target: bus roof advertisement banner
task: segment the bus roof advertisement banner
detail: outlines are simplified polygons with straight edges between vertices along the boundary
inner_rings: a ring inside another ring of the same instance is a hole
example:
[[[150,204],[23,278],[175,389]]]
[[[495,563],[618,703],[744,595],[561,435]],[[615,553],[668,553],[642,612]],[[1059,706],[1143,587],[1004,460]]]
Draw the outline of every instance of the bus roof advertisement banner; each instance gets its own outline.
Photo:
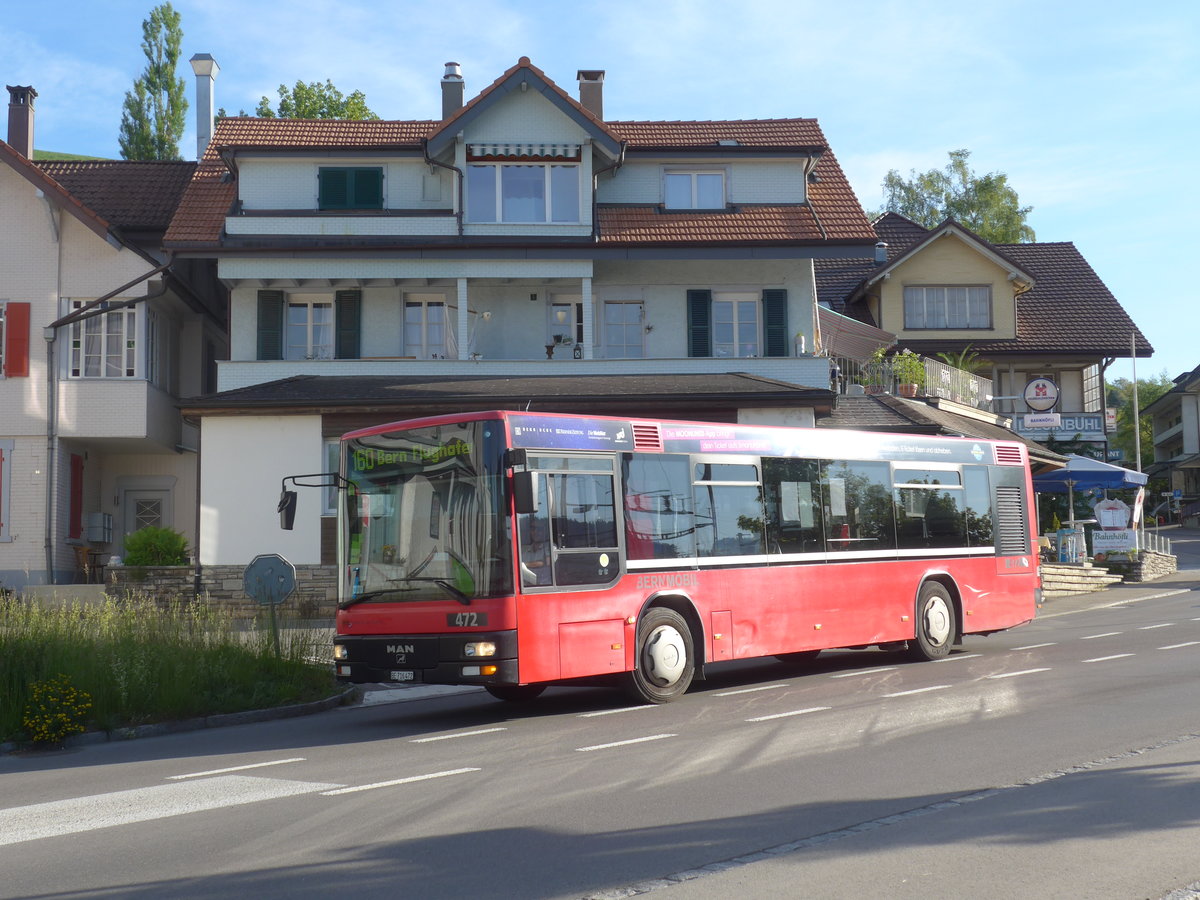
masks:
[[[632,428],[628,422],[616,420],[577,418],[566,419],[561,417],[547,418],[534,416],[514,415],[509,418],[513,447],[588,450],[633,450]]]

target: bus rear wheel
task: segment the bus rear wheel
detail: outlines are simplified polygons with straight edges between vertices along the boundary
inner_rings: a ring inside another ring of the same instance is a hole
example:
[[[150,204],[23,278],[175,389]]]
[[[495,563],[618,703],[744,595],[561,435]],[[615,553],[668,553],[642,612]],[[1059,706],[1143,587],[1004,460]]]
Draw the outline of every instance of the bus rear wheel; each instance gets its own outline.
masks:
[[[954,603],[945,587],[939,583],[930,581],[921,586],[916,605],[916,622],[915,639],[909,642],[909,657],[919,661],[942,659],[949,655],[956,633],[956,616]]]
[[[545,686],[540,684],[524,685],[490,684],[484,686],[487,692],[497,699],[513,702],[526,702],[537,698],[545,690]]]
[[[637,658],[635,671],[628,673],[627,689],[634,698],[649,703],[664,703],[675,699],[687,691],[693,679],[695,668],[695,659],[691,632],[682,616],[673,610],[665,607],[655,607],[648,610],[639,623],[637,633]]]

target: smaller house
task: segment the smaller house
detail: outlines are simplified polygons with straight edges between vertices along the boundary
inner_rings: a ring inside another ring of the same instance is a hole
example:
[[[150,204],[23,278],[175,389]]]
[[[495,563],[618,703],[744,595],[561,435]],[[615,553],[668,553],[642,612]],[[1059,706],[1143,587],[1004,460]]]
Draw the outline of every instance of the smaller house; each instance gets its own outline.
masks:
[[[1101,457],[1105,451],[1104,370],[1115,358],[1150,357],[1153,348],[1072,242],[992,244],[951,219],[931,230],[890,212],[873,223],[879,239],[873,259],[815,261],[820,304],[894,334],[898,345],[925,356],[975,354],[992,384],[991,410],[1012,416],[1015,432],[1042,443],[1077,442]],[[1051,383],[1058,396],[1047,417],[1032,417],[1037,412],[1024,392],[1035,381]]]
[[[1175,378],[1173,388],[1153,402],[1142,408],[1141,413],[1151,419],[1155,462],[1146,471],[1152,477],[1165,477],[1169,490],[1180,493],[1178,506],[1185,515],[1191,517],[1200,516],[1200,366]]]

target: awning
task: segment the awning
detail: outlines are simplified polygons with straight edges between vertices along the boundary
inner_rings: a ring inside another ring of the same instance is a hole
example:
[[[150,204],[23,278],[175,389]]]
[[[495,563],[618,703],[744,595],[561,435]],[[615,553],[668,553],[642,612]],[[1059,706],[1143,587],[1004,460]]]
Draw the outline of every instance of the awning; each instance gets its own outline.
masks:
[[[541,143],[478,143],[468,145],[468,158],[507,158],[580,159],[581,144]]]

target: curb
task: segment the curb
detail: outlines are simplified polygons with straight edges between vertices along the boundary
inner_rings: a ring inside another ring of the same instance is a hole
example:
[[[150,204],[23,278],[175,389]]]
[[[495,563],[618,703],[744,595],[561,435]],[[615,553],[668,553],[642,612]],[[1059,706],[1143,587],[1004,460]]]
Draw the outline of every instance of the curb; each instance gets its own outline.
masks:
[[[172,722],[151,724],[103,731],[88,732],[67,738],[62,745],[64,749],[188,732],[210,728],[217,728],[291,718],[324,712],[337,707],[361,701],[362,689],[356,685],[321,700],[272,708],[214,715]],[[28,747],[16,742],[0,742],[0,753],[11,753]]]

